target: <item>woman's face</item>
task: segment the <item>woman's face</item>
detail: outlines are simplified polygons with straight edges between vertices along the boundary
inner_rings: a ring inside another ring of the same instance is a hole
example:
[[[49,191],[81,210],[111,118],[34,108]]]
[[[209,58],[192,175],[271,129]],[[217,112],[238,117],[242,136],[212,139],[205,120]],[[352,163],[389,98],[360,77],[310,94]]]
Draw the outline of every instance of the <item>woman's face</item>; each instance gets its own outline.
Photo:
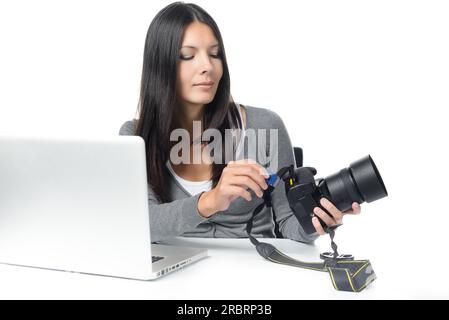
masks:
[[[180,51],[180,57],[177,72],[177,97],[179,102],[186,106],[208,104],[213,100],[223,73],[223,67],[218,42],[214,35],[212,30],[208,25],[198,22],[193,22],[185,30]]]

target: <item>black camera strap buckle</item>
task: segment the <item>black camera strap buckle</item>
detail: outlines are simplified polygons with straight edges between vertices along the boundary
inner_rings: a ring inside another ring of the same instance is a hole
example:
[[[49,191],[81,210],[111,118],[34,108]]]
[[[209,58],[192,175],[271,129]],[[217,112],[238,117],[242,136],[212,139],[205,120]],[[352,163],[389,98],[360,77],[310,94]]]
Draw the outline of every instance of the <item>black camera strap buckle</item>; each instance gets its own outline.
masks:
[[[354,260],[354,256],[351,254],[339,254],[335,259],[334,257],[334,253],[330,252],[325,252],[320,254],[320,258],[323,260],[333,259],[338,261],[349,260]]]

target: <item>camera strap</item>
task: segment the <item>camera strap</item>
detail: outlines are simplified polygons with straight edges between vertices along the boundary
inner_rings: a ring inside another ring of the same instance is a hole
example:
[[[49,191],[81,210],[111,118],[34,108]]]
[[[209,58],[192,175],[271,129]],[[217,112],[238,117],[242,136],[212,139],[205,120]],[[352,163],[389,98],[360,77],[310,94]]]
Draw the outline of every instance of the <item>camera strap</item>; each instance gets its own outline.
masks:
[[[247,223],[246,230],[251,243],[255,245],[258,253],[263,257],[272,262],[302,268],[329,273],[333,285],[335,289],[340,291],[359,292],[361,291],[377,278],[369,260],[353,260],[352,255],[338,255],[337,246],[334,240],[335,232],[335,228],[328,228],[327,232],[329,233],[331,240],[332,253],[327,252],[320,255],[320,258],[324,260],[323,262],[306,262],[295,259],[284,254],[272,245],[268,243],[260,242],[255,238],[251,234],[254,219],[265,206],[272,207],[271,198],[271,192],[275,189],[272,185],[268,185],[268,187],[264,192],[263,199],[265,201],[256,207],[250,219]]]

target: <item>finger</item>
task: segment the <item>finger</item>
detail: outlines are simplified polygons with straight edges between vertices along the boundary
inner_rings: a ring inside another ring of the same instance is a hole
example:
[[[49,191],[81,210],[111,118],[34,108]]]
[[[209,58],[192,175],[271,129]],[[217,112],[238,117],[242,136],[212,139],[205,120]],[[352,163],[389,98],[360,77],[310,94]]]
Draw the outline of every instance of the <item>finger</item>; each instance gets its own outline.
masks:
[[[249,188],[253,190],[256,195],[260,198],[263,196],[263,191],[261,187],[251,178],[247,176],[234,176],[230,182],[230,184],[243,186],[245,189]]]
[[[317,232],[321,235],[325,235],[325,232],[319,221],[317,217],[313,217],[312,219],[312,223],[314,226]]]
[[[361,213],[361,208],[360,204],[359,204],[356,202],[355,201],[352,205],[352,214],[357,215]]]
[[[233,196],[238,196],[243,198],[249,202],[252,200],[251,194],[242,187],[229,185],[231,186],[224,187],[226,188],[226,194]]]
[[[241,164],[238,164],[242,166],[247,166],[252,168],[257,176],[262,177],[260,178],[264,180],[270,177],[267,171],[264,167],[257,163],[245,163]]]
[[[326,225],[330,227],[331,226],[338,224],[335,220],[320,208],[319,207],[315,207],[313,210],[314,214],[321,218]]]
[[[236,175],[243,175],[248,176],[254,180],[264,191],[268,188],[267,182],[265,180],[264,176],[260,175],[256,168],[254,166],[246,164],[247,165],[243,165],[239,164],[241,165],[236,165],[230,166],[228,170],[231,174]]]
[[[334,218],[336,221],[340,223],[341,222],[343,217],[343,213],[337,208],[336,208],[334,204],[332,203],[327,199],[323,197],[322,199],[321,197],[320,203]]]
[[[352,208],[348,210],[343,212],[343,214],[347,214],[356,215],[360,214],[361,210],[361,209],[360,205],[356,202],[355,201],[352,205]]]
[[[251,159],[245,159],[236,161],[231,161],[227,164],[233,166],[244,165],[242,166],[248,165],[254,167],[261,176],[264,176],[265,179],[269,178],[269,175],[266,169],[255,161]]]

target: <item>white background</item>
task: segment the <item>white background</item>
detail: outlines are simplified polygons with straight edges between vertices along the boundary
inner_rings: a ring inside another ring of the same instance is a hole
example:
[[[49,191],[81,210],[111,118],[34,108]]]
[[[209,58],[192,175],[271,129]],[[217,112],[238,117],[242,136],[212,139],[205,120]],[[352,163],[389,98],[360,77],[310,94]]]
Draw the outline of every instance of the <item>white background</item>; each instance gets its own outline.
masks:
[[[304,149],[306,165],[316,166],[319,176],[327,175],[370,153],[381,172],[390,196],[375,203],[363,205],[360,217],[347,217],[337,236],[341,250],[372,261],[379,278],[396,283],[399,289],[423,298],[449,298],[449,282],[445,272],[449,261],[446,249],[449,220],[447,207],[448,195],[447,109],[449,105],[449,3],[442,1],[195,1],[216,19],[223,36],[230,70],[233,96],[237,102],[273,110],[283,118],[294,144]],[[2,1],[0,5],[0,134],[27,135],[116,135],[122,123],[134,117],[137,106],[144,42],[148,27],[155,14],[171,1]],[[327,238],[317,240],[317,246],[328,249]],[[2,297],[7,296],[7,288],[2,287]]]

